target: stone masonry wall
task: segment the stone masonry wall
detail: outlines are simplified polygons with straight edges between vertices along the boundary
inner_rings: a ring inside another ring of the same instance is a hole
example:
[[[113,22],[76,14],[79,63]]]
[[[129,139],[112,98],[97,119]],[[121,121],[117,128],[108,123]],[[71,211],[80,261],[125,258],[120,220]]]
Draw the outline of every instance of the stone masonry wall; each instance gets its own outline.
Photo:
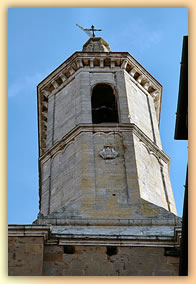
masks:
[[[165,275],[172,276],[178,275],[179,256],[165,256],[165,248],[159,247],[119,247],[95,246],[75,246],[67,245],[63,246],[55,245],[43,245],[43,237],[9,237],[8,274],[10,276],[95,276],[167,276]]]
[[[43,237],[9,237],[8,240],[8,275],[11,276],[28,276],[32,275],[33,276],[37,276],[42,275],[43,255],[43,247],[44,249]]]
[[[132,204],[137,204],[138,199],[141,198],[146,201],[152,203],[176,214],[175,204],[169,178],[168,164],[159,160],[137,136],[128,132],[112,132],[105,133],[101,131],[93,132],[80,132],[70,143],[68,143],[64,148],[59,150],[56,154],[42,165],[42,184],[41,213],[45,215],[57,211],[64,212],[66,217],[77,216],[85,218],[89,218],[93,217],[100,218],[133,218],[133,214],[136,209]],[[110,150],[117,152],[117,156],[113,159],[106,159],[99,154],[103,151],[107,145]]]
[[[80,133],[54,154],[45,159],[40,168],[41,174],[41,184],[40,197],[41,212],[45,215],[62,209],[67,212],[67,217],[74,216],[90,217],[95,216],[104,217],[119,216],[128,218],[131,214],[129,203],[137,203],[138,197],[169,210],[168,206],[171,202],[171,211],[176,212],[168,173],[166,172],[167,164],[161,174],[159,162],[139,143],[129,144],[128,140],[133,141],[132,135],[122,134],[117,127],[115,133],[119,132],[119,135],[115,134],[104,133],[104,129],[98,133],[94,131]],[[119,118],[119,123],[133,123],[152,141],[161,148],[160,138],[153,99],[132,82],[129,75],[122,69],[106,69],[95,72],[85,68],[80,70],[65,87],[57,93],[49,97],[48,104],[48,123],[47,144],[48,149],[56,143],[60,142],[64,136],[81,123],[92,124],[91,105],[91,95],[93,87],[97,84],[102,83],[111,85],[117,99]],[[107,144],[112,150],[117,151],[119,155],[114,159],[102,159],[99,154]],[[168,188],[168,198],[165,192]],[[163,173],[165,178],[163,185]]]
[[[117,247],[95,246],[69,246],[45,245],[44,250],[43,271],[43,275],[70,276],[151,276],[173,276],[178,275],[178,271],[179,257],[171,256],[165,256],[165,249],[160,247]]]
[[[129,76],[125,73],[125,77],[126,89],[129,112],[129,114],[130,122],[136,124],[150,139],[162,149],[157,119],[153,99],[152,97],[148,95],[148,96],[130,80]]]
[[[67,217],[78,216],[85,218],[95,217],[98,218],[129,218],[133,212],[129,204],[130,200],[135,203],[139,197],[139,192],[137,180],[137,176],[133,146],[131,133],[109,132],[110,133],[97,132],[83,132],[61,150],[57,152],[54,156],[42,165],[42,191],[41,213],[46,215],[62,208],[63,211]],[[118,155],[113,159],[105,159],[99,155],[107,145]]]
[[[162,160],[157,158],[155,154],[150,151],[144,143],[142,143],[135,135],[134,139],[136,160],[138,174],[139,180],[140,194],[141,198],[147,201],[162,207],[169,211],[174,212],[172,213],[177,214],[175,204],[174,198],[169,177],[169,165]]]
[[[68,84],[65,88],[55,95],[55,103],[53,119],[54,129],[54,143],[62,139],[62,137],[75,127],[75,119],[76,115],[75,104],[75,80],[74,80]]]

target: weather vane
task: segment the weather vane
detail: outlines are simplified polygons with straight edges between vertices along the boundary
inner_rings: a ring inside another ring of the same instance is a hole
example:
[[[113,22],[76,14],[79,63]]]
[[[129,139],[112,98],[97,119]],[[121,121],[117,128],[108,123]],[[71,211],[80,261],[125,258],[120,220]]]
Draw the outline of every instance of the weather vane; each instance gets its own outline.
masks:
[[[103,31],[100,29],[95,29],[93,24],[91,27],[91,29],[85,29],[77,24],[75,25],[77,26],[82,30],[90,37],[95,37],[95,33],[93,32],[98,31]]]

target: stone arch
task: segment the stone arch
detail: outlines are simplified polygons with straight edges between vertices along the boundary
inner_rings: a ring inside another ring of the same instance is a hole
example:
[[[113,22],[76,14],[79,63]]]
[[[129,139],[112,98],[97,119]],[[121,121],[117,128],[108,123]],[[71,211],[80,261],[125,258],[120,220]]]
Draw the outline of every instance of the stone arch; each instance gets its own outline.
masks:
[[[117,100],[114,89],[113,88],[110,84],[103,83],[99,83],[94,86],[92,90],[91,102],[92,110],[92,121],[94,124],[105,123],[117,123],[119,122],[118,111]]]
[[[116,135],[117,137],[117,135],[121,137],[123,136],[122,133],[116,132],[117,131],[113,131],[106,133],[108,132],[98,131],[92,134],[95,136],[98,135],[105,135],[103,136],[107,137],[111,135]]]
[[[160,166],[161,164],[160,159],[157,154],[152,151],[150,151],[150,153],[157,161]]]
[[[71,141],[64,145],[56,152],[52,155],[51,160],[52,165],[53,165],[54,159],[55,159],[57,155],[63,155],[65,151],[71,144],[75,142],[75,139],[72,139]]]
[[[71,199],[73,187],[77,186],[75,182],[76,179],[75,176],[76,169],[75,171],[76,164],[75,153],[74,156],[75,150],[75,138],[68,143],[61,149],[56,152],[53,156],[51,160],[51,165],[50,180],[51,178],[50,187],[50,213],[51,213],[65,205],[69,204]],[[69,189],[69,191],[66,190],[67,186]]]

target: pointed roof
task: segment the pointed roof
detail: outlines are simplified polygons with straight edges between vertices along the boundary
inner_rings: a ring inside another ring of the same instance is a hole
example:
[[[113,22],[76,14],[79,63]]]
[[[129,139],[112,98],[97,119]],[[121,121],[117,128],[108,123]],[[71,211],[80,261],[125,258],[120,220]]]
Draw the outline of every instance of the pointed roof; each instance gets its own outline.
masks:
[[[103,38],[99,37],[91,37],[83,46],[83,50],[81,51],[86,52],[110,52],[110,47],[109,45]]]

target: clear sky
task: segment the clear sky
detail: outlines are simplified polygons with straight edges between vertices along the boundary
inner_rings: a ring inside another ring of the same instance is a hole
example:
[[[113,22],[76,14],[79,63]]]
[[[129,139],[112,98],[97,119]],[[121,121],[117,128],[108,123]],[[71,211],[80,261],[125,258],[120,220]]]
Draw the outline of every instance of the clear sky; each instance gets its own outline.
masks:
[[[103,30],[99,35],[109,43],[112,51],[123,51],[128,52],[153,76],[162,84],[163,88],[160,131],[163,149],[171,159],[170,174],[178,215],[182,215],[187,158],[188,153],[187,142],[174,140],[174,134],[179,83],[180,66],[183,36],[188,34],[188,9],[184,8],[11,8],[8,13],[8,203],[8,223],[13,224],[30,224],[36,219],[38,212],[38,204],[39,200],[38,191],[38,141],[37,118],[37,102],[36,85],[76,51],[81,51],[84,43],[88,40],[88,36],[76,26],[76,23],[88,29],[92,25]]]

